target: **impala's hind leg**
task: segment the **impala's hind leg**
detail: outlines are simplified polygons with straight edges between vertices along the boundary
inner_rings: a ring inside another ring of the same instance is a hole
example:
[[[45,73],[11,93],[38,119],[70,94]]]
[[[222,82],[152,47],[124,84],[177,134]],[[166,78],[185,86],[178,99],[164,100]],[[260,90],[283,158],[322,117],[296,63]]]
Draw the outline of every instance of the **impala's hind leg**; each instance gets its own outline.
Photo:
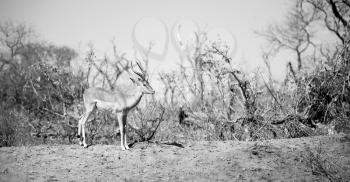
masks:
[[[84,120],[86,113],[82,113],[84,114],[80,117],[78,124],[78,133],[77,137],[79,138],[79,145],[83,145],[82,140],[83,140],[82,135],[82,120]]]
[[[78,140],[82,139],[82,133],[81,120],[85,117],[85,113],[83,113],[80,118],[78,122],[78,132],[77,137],[80,139]]]
[[[79,143],[80,145],[85,147],[85,148],[87,147],[86,140],[86,133],[85,131],[86,123],[89,118],[91,114],[94,110],[95,108],[95,106],[91,106],[93,107],[86,107],[86,111],[84,115],[82,117],[79,122],[79,126],[78,130],[79,130],[78,132],[80,136]]]

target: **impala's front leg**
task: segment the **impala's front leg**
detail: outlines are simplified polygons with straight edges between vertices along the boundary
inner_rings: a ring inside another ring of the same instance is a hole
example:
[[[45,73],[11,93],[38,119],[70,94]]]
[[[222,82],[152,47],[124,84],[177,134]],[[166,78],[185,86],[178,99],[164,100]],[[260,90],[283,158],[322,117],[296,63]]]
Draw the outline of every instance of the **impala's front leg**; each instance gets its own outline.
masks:
[[[124,113],[121,112],[117,113],[118,121],[120,131],[121,145],[122,150],[126,150],[127,148],[125,147],[124,136],[125,138],[124,132],[125,128],[123,124],[123,114]]]
[[[123,140],[124,144],[124,147],[127,149],[129,149],[127,142],[127,127],[126,129],[127,123],[127,113],[124,113],[122,119],[123,117],[123,121],[124,135],[124,142]]]

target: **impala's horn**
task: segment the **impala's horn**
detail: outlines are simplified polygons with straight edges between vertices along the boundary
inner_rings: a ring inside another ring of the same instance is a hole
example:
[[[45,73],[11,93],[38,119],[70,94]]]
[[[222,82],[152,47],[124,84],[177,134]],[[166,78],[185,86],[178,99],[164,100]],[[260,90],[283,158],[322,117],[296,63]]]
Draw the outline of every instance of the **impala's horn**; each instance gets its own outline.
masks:
[[[133,72],[137,75],[142,78],[144,78],[144,75],[141,73],[135,70],[132,62],[131,63],[131,67]]]
[[[146,75],[146,73],[144,69],[144,67],[143,69],[139,62],[138,60],[136,63],[143,75]]]

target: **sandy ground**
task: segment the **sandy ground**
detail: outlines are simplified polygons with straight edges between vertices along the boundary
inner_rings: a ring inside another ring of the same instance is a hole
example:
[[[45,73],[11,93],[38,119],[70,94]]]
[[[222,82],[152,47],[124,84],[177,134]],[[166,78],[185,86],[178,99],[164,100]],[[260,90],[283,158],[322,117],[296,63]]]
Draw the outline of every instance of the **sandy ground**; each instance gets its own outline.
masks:
[[[0,148],[0,181],[7,181],[328,181],[324,175],[313,172],[307,162],[309,156],[306,148],[310,147],[311,151],[321,148],[324,156],[334,162],[335,168],[339,166],[339,175],[347,175],[342,173],[350,170],[350,140],[342,135],[335,136],[324,136],[307,138],[275,140],[254,142],[240,142],[236,141],[218,142],[195,142],[183,144],[183,147],[179,145],[147,143],[137,143],[128,151],[122,151],[119,145],[93,145],[86,149],[76,145],[65,145],[18,147],[10,147]]]

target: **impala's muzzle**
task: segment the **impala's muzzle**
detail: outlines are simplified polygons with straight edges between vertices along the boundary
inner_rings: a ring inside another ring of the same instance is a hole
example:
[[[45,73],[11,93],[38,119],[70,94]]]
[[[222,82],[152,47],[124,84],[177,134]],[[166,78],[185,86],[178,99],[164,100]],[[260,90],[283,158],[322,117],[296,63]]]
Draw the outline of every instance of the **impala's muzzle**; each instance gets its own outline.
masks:
[[[148,84],[146,87],[146,93],[149,94],[154,94],[155,92],[153,88]]]

